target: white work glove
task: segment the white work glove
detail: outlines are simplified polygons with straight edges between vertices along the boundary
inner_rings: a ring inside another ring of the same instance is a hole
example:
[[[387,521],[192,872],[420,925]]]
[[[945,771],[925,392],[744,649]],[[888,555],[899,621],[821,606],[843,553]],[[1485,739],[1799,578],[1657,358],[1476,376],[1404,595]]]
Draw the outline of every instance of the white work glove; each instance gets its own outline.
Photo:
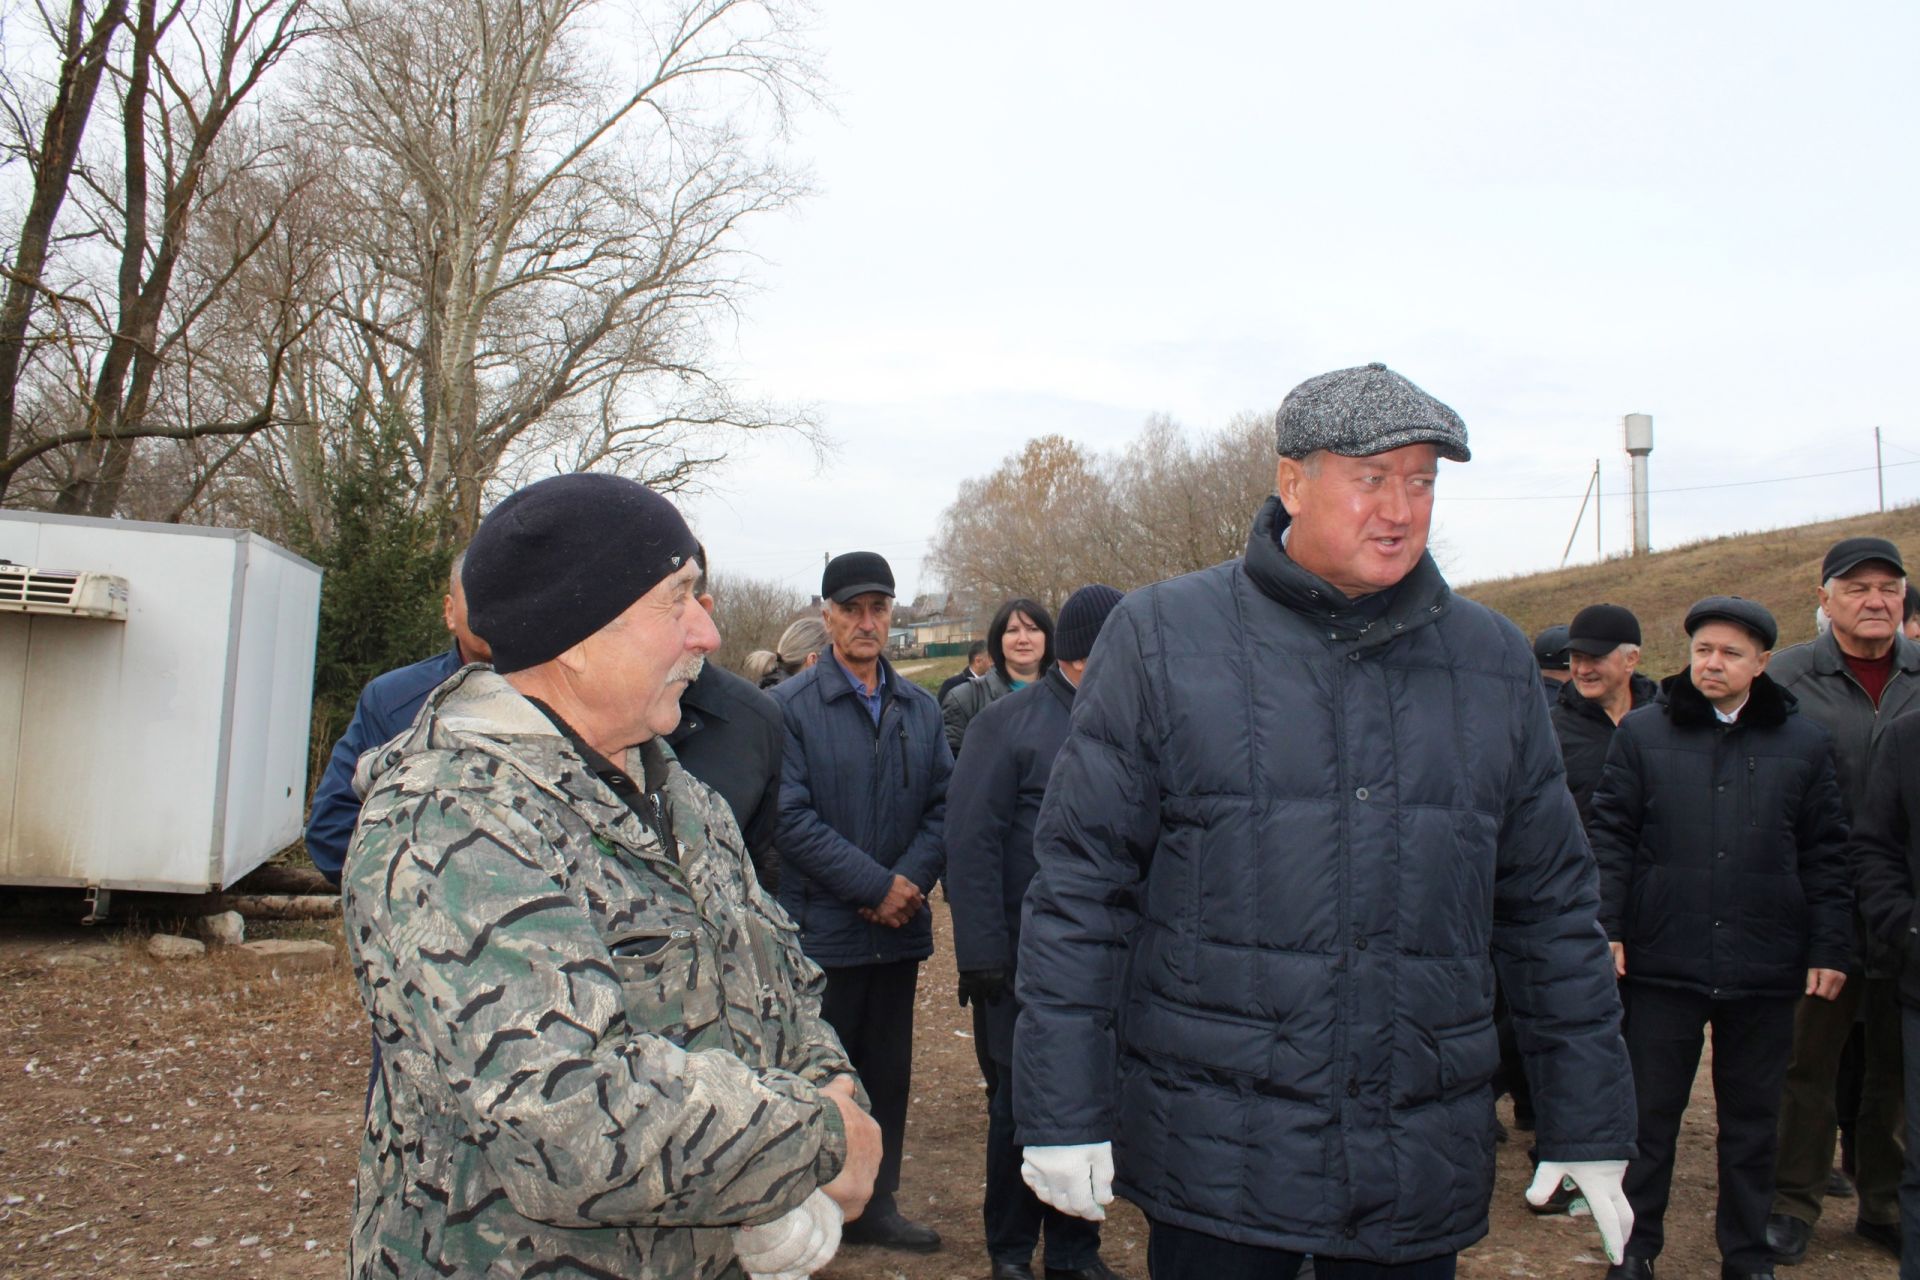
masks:
[[[840,1244],[843,1222],[842,1210],[824,1191],[816,1190],[799,1206],[769,1223],[734,1229],[734,1245],[739,1262],[749,1275],[767,1280],[798,1280],[825,1266],[832,1259]]]
[[[1096,1221],[1106,1218],[1103,1206],[1111,1202],[1114,1171],[1111,1142],[1096,1144],[1024,1147],[1021,1173],[1024,1181],[1043,1202],[1064,1213]]]
[[[1627,1161],[1607,1161],[1561,1162],[1541,1161],[1525,1196],[1535,1206],[1544,1206],[1561,1183],[1562,1177],[1571,1178],[1584,1197],[1600,1232],[1609,1261],[1617,1266],[1623,1261],[1625,1245],[1632,1232],[1634,1215],[1622,1188]]]

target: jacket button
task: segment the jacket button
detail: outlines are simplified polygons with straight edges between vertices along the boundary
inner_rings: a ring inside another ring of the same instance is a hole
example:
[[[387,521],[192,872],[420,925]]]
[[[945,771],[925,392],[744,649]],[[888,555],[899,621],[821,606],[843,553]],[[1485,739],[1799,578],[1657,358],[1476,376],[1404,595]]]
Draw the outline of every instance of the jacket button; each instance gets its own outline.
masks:
[[[1351,1078],[1347,1085],[1347,1095],[1351,1098],[1357,1098],[1360,1094],[1360,1086],[1357,1080]]]
[[[1725,850],[1721,850],[1717,852],[1716,857],[1723,859],[1727,856]]]
[[[1355,793],[1357,799],[1364,801],[1369,799],[1370,794],[1369,789],[1363,786],[1357,789]]]
[[[1363,936],[1355,938],[1354,945],[1355,949],[1365,951],[1368,947],[1368,943],[1366,938]]]
[[[1719,784],[1716,788],[1716,792],[1724,792],[1726,788],[1726,784]]]
[[[1344,1227],[1343,1233],[1345,1237],[1350,1240],[1357,1238],[1358,1230],[1356,1226],[1349,1224]]]

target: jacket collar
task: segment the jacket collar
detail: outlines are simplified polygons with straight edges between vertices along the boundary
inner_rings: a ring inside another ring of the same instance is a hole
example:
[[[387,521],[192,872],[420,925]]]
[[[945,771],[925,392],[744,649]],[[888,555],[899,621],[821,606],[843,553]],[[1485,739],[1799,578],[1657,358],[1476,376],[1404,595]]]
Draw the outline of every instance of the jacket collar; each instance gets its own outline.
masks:
[[[682,743],[705,727],[706,722],[726,723],[731,720],[733,694],[726,686],[725,675],[709,658],[703,665],[701,673],[683,692],[680,700],[681,721],[665,740],[671,746]]]
[[[1713,706],[1692,683],[1689,669],[1684,669],[1662,681],[1659,686],[1663,699],[1663,709],[1676,726],[1713,726],[1719,723]],[[1763,672],[1754,681],[1747,701],[1732,728],[1751,726],[1761,728],[1777,727],[1798,710],[1794,697]]]
[[[1560,686],[1558,700],[1575,714],[1612,723],[1598,702],[1581,694],[1575,682],[1570,680]],[[1656,699],[1661,693],[1661,687],[1648,677],[1636,671],[1630,677],[1629,688],[1631,699],[1629,710],[1636,709]]]
[[[844,697],[851,697],[854,693],[853,685],[836,655],[829,649],[823,651],[819,661],[811,669],[823,700],[830,703]],[[881,676],[880,689],[883,707],[896,698],[899,677],[883,654],[876,658]]]
[[[1248,577],[1262,593],[1318,625],[1324,625],[1328,639],[1370,649],[1443,617],[1450,604],[1452,593],[1429,553],[1424,553],[1409,574],[1394,588],[1395,595],[1383,618],[1366,618],[1340,590],[1298,565],[1281,549],[1280,538],[1292,518],[1276,495],[1268,498],[1256,516],[1243,562]]]
[[[412,755],[435,751],[475,751],[519,773],[532,788],[551,795],[580,815],[597,833],[677,872],[677,864],[668,859],[630,806],[609,788],[558,726],[490,666],[471,663],[434,690],[408,732],[382,750],[365,754],[356,769],[355,790],[364,798],[378,779]],[[661,749],[650,762],[641,747],[633,747],[616,764],[633,779],[663,778],[666,786],[676,785],[677,766],[668,768],[671,752]]]
[[[1038,683],[1045,688],[1069,710],[1073,707],[1077,691],[1075,687],[1055,665],[1048,670]]]
[[[1812,657],[1814,670],[1824,675],[1837,675],[1846,668],[1846,660],[1830,628],[1813,641]],[[1897,669],[1911,673],[1920,673],[1920,645],[1901,634],[1895,633],[1893,650],[1894,664]]]

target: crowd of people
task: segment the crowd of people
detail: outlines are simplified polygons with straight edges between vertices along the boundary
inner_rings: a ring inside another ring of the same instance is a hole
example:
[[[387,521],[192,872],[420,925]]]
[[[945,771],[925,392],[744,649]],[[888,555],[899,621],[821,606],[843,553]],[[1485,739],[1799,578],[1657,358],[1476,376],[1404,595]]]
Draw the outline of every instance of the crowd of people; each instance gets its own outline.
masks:
[[[309,851],[342,885],[350,951],[375,1047],[349,1252],[355,1276],[807,1276],[845,1245],[932,1253],[943,1240],[901,1208],[916,993],[933,941],[931,897],[945,883],[958,979],[985,1087],[983,1226],[993,1280],[1111,1280],[1098,1226],[1116,1193],[1145,1213],[1154,1277],[1442,1278],[1488,1229],[1501,1089],[1533,1143],[1535,1211],[1589,1210],[1616,1277],[1650,1278],[1661,1250],[1679,1121],[1711,1026],[1722,1277],[1757,1278],[1802,1258],[1826,1198],[1857,1195],[1857,1232],[1920,1280],[1920,1141],[1902,1141],[1920,1083],[1920,905],[1920,766],[1904,765],[1920,658],[1901,552],[1877,537],[1837,543],[1820,574],[1821,637],[1776,653],[1777,621],[1753,600],[1711,594],[1685,612],[1689,665],[1657,684],[1639,671],[1641,620],[1603,602],[1535,638],[1449,588],[1426,548],[1439,461],[1469,462],[1466,426],[1450,407],[1381,364],[1319,375],[1289,392],[1276,418],[1275,482],[1239,560],[1127,593],[1092,582],[1059,604],[1006,600],[965,670],[930,694],[885,658],[896,580],[880,554],[852,551],[826,564],[820,610],[735,675],[703,660],[718,643],[703,551],[666,499],[616,476],[561,475],[518,490],[487,515],[448,587],[449,653],[370,684],[314,801]]]

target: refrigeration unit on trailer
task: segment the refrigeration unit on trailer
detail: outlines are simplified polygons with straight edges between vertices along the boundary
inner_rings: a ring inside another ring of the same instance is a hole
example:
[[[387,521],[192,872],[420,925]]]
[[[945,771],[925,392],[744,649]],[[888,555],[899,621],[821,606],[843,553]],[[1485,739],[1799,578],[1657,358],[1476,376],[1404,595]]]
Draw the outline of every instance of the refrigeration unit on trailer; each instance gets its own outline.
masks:
[[[0,511],[0,884],[198,893],[227,887],[295,839],[302,829],[321,572],[309,562],[247,531]]]

